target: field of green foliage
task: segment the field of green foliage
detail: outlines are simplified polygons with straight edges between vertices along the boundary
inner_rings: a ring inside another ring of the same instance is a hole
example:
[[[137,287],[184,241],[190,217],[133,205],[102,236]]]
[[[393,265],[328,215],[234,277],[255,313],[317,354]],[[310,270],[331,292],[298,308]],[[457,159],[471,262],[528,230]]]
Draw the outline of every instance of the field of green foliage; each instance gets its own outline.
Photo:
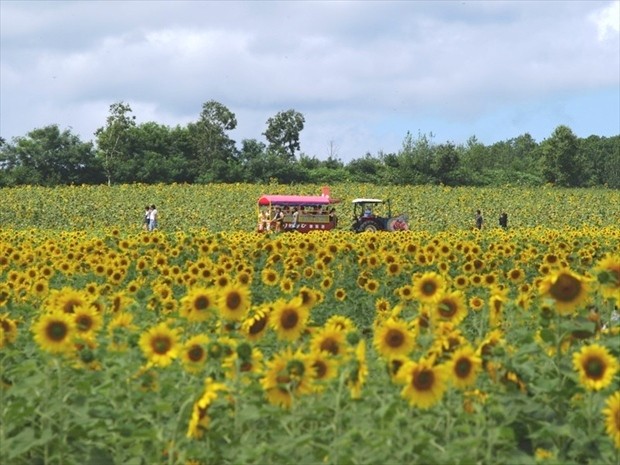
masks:
[[[156,204],[160,214],[160,229],[173,231],[204,227],[212,231],[237,230],[252,231],[256,225],[256,200],[262,194],[285,194],[318,195],[321,191],[321,185],[288,186],[275,184],[267,185],[239,184],[214,184],[210,185],[142,185],[59,187],[54,188],[22,187],[1,190],[0,228],[44,228],[69,230],[118,227],[128,232],[139,230],[145,204]],[[338,207],[341,228],[348,229],[352,213],[350,201],[356,197],[391,198],[394,213],[408,213],[413,230],[437,231],[455,228],[460,229],[472,227],[475,210],[482,209],[488,226],[496,226],[499,215],[502,211],[508,212],[510,225],[516,227],[548,227],[552,228],[615,225],[620,224],[620,191],[603,189],[506,188],[454,188],[438,186],[377,186],[366,184],[338,184],[331,187],[332,196],[343,201]]]

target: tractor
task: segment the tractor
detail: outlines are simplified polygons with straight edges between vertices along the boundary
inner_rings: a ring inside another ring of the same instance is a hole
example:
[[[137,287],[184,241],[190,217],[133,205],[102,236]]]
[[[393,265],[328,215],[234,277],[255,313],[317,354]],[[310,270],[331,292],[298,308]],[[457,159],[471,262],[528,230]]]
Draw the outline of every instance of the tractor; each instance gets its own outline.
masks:
[[[392,216],[391,203],[389,199],[387,200],[364,198],[353,199],[353,219],[352,230],[356,232],[375,231],[391,231],[408,230],[408,216],[403,214],[396,216]]]

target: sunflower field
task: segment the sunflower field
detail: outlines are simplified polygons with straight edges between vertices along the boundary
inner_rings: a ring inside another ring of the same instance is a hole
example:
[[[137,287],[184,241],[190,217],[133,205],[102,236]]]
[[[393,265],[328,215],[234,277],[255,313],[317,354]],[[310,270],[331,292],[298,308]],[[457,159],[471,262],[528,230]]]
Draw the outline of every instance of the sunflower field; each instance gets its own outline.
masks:
[[[2,189],[0,215],[0,464],[39,464],[214,464],[569,464],[618,465],[620,455],[620,191],[562,189],[404,187],[343,184],[331,186],[332,196],[339,198],[340,227],[332,232],[256,234],[256,199],[262,194],[317,194],[321,187],[271,185],[63,187]],[[347,229],[354,197],[391,198],[393,211],[409,215],[410,231],[354,234]],[[160,213],[159,230],[145,233],[141,225],[144,206],[155,203]],[[472,229],[475,209],[481,209],[487,221],[483,230]],[[502,211],[509,213],[508,229],[495,227]]]

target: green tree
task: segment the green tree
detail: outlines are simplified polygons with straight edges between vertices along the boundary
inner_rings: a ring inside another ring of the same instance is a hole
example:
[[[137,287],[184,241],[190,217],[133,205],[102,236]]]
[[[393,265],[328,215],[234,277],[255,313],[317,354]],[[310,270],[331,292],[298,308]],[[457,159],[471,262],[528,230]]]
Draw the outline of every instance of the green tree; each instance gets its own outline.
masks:
[[[242,169],[238,161],[238,156],[234,141],[225,133],[236,128],[237,124],[236,115],[221,103],[212,100],[203,104],[202,110],[199,121],[188,126],[193,146],[193,158],[190,163],[190,168],[199,174],[194,181],[201,182],[233,181],[242,178]]]
[[[454,144],[450,143],[446,143],[437,145],[432,163],[432,167],[433,173],[437,182],[447,185],[456,185],[460,184],[462,180],[459,177],[460,159],[458,151]]]
[[[543,166],[543,175],[546,181],[565,187],[575,187],[580,186],[583,181],[581,178],[582,168],[582,163],[578,156],[578,150],[579,144],[578,139],[569,127],[561,125],[555,129],[550,138],[544,140],[541,144],[541,151]]]
[[[187,153],[183,150],[187,150],[186,140],[188,136],[188,131],[178,127],[173,130],[170,127],[153,122],[148,122],[131,129],[131,159],[127,162],[131,169],[132,177],[131,181],[136,181],[146,183],[159,183],[182,182],[187,181]]]
[[[267,120],[267,130],[263,134],[269,143],[269,149],[277,153],[288,156],[291,160],[295,158],[295,152],[300,149],[300,134],[304,127],[305,120],[303,114],[291,109],[286,111],[282,111]]]
[[[95,133],[97,144],[98,152],[108,185],[111,185],[113,180],[122,181],[126,181],[122,177],[123,172],[132,172],[128,168],[127,164],[130,157],[131,129],[135,127],[135,116],[131,115],[132,111],[130,105],[123,102],[112,103],[109,109],[110,113],[106,120],[106,126],[97,129]]]
[[[45,127],[32,130],[24,137],[15,138],[13,143],[3,145],[0,149],[0,164],[3,168],[1,185],[17,185],[22,184],[51,186],[61,184],[92,184],[101,182],[100,169],[91,142],[83,143],[77,135],[72,134],[70,130],[61,131],[57,125],[50,125]]]

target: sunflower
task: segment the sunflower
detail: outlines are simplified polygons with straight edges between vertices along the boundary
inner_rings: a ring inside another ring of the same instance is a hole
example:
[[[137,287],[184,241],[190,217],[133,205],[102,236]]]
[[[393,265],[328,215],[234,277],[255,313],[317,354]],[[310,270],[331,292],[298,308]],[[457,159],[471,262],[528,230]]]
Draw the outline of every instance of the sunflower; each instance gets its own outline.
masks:
[[[342,332],[347,333],[351,331],[355,331],[356,329],[355,323],[348,317],[341,315],[335,314],[328,318],[324,325],[325,328],[333,328],[337,330]]]
[[[435,320],[442,321],[448,321],[457,326],[467,315],[467,308],[465,303],[465,299],[461,291],[457,290],[449,293],[440,293],[432,304],[433,312],[432,316]]]
[[[424,303],[430,303],[442,292],[445,286],[444,279],[438,274],[434,272],[426,272],[420,276],[414,275],[413,279],[414,293],[417,299]]]
[[[324,353],[331,357],[341,355],[345,348],[346,333],[343,331],[332,326],[328,326],[326,325],[313,334],[310,344],[311,350],[316,353]]]
[[[338,288],[334,291],[334,295],[335,299],[341,302],[345,300],[347,296],[347,294],[346,289],[342,288]]]
[[[272,268],[264,268],[261,273],[261,279],[263,283],[268,286],[274,286],[278,284],[280,279],[280,276],[276,270]]]
[[[514,268],[513,268],[507,272],[507,278],[513,283],[518,283],[522,282],[525,278],[525,274],[523,270],[520,268],[516,267]]]
[[[290,294],[293,290],[295,284],[293,280],[288,277],[284,277],[280,282],[279,286],[282,292],[286,294]]]
[[[412,361],[408,361],[399,369],[396,381],[405,385],[400,394],[408,401],[411,406],[415,406],[422,409],[426,409],[431,407],[441,400],[447,387],[448,370],[442,365],[434,365],[429,359],[422,359],[418,362]]]
[[[372,294],[376,293],[379,289],[380,285],[379,281],[378,281],[374,279],[368,279],[365,284],[364,288],[367,292]]]
[[[261,378],[260,383],[265,392],[268,400],[271,404],[280,406],[286,408],[290,408],[294,398],[312,392],[313,388],[313,371],[309,365],[309,356],[299,351],[293,352],[289,347],[285,351],[275,354],[272,360],[267,362],[264,376]]]
[[[321,383],[331,380],[338,374],[337,362],[331,357],[330,357],[325,353],[312,351],[308,358],[308,365],[312,371],[311,375],[314,382],[315,391],[320,391],[325,387]]]
[[[454,287],[458,289],[465,289],[469,284],[469,280],[468,276],[461,274],[457,276],[453,279],[453,281]]]
[[[597,277],[601,292],[604,297],[608,299],[615,298],[617,302],[620,302],[620,256],[608,255],[597,263],[595,270],[597,272]]]
[[[223,319],[231,321],[240,321],[244,319],[251,305],[250,292],[248,288],[241,286],[231,285],[233,286],[228,286],[221,290],[219,299],[218,300],[218,308]]]
[[[109,323],[107,328],[110,339],[110,344],[109,349],[113,351],[124,352],[129,346],[128,342],[131,335],[137,328],[133,323],[133,314],[121,312],[115,315],[113,319]]]
[[[369,373],[366,355],[366,346],[364,340],[359,340],[355,349],[355,356],[350,363],[349,372],[346,381],[352,399],[361,399],[361,392]]]
[[[617,391],[609,396],[606,401],[606,408],[602,410],[605,417],[605,425],[607,433],[613,441],[616,448],[620,449],[620,391]]]
[[[612,382],[613,378],[619,367],[617,359],[609,353],[608,348],[595,344],[583,346],[581,350],[573,354],[573,364],[574,368],[578,373],[581,384],[588,390],[600,390],[606,387]]]
[[[473,348],[469,344],[458,349],[453,353],[449,366],[453,384],[458,388],[464,389],[470,387],[475,381],[477,375],[481,368],[482,362],[481,358],[476,355]]]
[[[213,382],[211,379],[207,378],[205,382],[205,389],[202,395],[194,404],[192,411],[192,415],[188,426],[187,437],[193,439],[200,439],[208,428],[210,423],[210,417],[207,415],[209,407],[217,400],[220,392],[227,392],[228,390],[225,384]]]
[[[493,294],[489,300],[489,323],[491,328],[496,327],[500,325],[502,321],[503,311],[504,307],[505,299],[501,294]]]
[[[414,336],[408,327],[406,322],[398,319],[390,318],[381,324],[375,333],[374,338],[374,344],[379,353],[384,357],[388,359],[398,356],[403,356],[408,354],[413,349],[415,342]]]
[[[181,306],[179,314],[189,320],[198,322],[205,321],[215,314],[217,295],[213,289],[209,289],[202,287],[195,287],[189,291],[189,293],[180,300]]]
[[[269,320],[271,309],[269,306],[263,306],[253,311],[253,314],[244,320],[241,326],[241,330],[245,336],[249,341],[257,341],[264,335],[268,327]]]
[[[164,367],[169,365],[178,355],[179,348],[178,337],[178,330],[170,329],[165,322],[163,322],[143,333],[140,338],[139,344],[150,365],[156,365]]]
[[[543,278],[539,285],[539,291],[542,296],[552,299],[555,303],[555,308],[560,315],[570,315],[575,310],[585,304],[589,299],[589,288],[587,279],[567,269],[562,269]]]
[[[253,347],[248,343],[245,342],[238,345],[235,352],[235,355],[225,359],[222,365],[225,369],[227,378],[236,379],[238,375],[242,377],[243,382],[247,383],[251,381],[250,375],[262,375],[264,369],[263,358],[263,354],[259,348]]]
[[[296,297],[288,301],[280,299],[274,304],[274,308],[270,318],[271,327],[275,330],[279,338],[284,340],[293,341],[297,340],[304,330],[309,316],[309,309],[303,305],[301,297]]]
[[[206,348],[209,342],[209,337],[203,334],[198,334],[187,340],[183,345],[181,352],[181,360],[184,368],[191,373],[198,373],[205,365],[207,357],[207,353]]]
[[[58,291],[57,289],[51,290],[49,297],[48,295],[47,304],[48,308],[55,310],[59,310],[65,313],[73,313],[76,307],[89,307],[93,299],[93,297],[84,291],[73,289],[68,287],[64,287]]]
[[[91,306],[86,308],[82,307],[76,307],[73,315],[76,326],[77,333],[81,338],[90,340],[94,338],[95,334],[101,329],[103,322],[101,314],[97,312],[95,308]]]
[[[11,344],[16,340],[17,336],[17,322],[9,317],[7,313],[0,315],[0,349],[6,345]]]
[[[475,296],[469,299],[469,305],[473,311],[479,311],[483,308],[485,303],[483,299],[478,296]]]
[[[411,300],[415,297],[414,293],[413,286],[407,284],[395,289],[394,294],[398,296],[400,298],[404,300]]]
[[[313,289],[307,286],[302,286],[299,291],[298,295],[301,299],[303,307],[310,309],[319,302],[320,298],[320,294]]]
[[[59,311],[55,311],[49,313],[43,314],[35,324],[32,329],[34,333],[34,339],[43,350],[53,353],[63,353],[70,352],[73,348],[73,338],[76,332],[76,326],[75,321],[72,315]]]

